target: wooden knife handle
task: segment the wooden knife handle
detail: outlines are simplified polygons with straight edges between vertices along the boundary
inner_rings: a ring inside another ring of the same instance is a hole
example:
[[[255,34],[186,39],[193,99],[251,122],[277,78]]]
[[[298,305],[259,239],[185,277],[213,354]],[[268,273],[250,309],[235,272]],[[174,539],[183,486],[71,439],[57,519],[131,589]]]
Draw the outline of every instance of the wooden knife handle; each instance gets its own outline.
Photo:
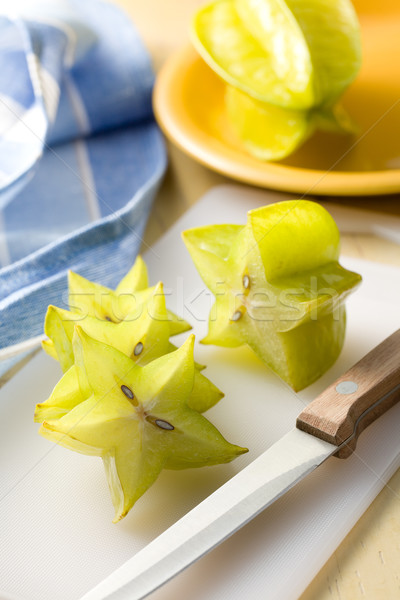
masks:
[[[296,427],[337,446],[343,445],[335,455],[340,458],[347,458],[355,449],[358,436],[364,429],[392,406],[400,400],[400,330],[398,330],[370,352],[330,386],[319,396],[298,416]]]

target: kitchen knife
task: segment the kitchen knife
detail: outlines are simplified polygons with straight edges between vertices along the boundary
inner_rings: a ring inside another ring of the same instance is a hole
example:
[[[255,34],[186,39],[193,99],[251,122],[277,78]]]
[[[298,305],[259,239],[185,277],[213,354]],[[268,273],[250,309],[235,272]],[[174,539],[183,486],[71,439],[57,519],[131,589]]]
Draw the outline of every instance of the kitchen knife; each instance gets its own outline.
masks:
[[[359,433],[400,400],[400,329],[374,349],[330,386],[298,416],[296,427],[244,469],[144,548],[80,600],[139,600],[145,597],[235,532],[328,458],[332,455],[345,459],[354,451]]]

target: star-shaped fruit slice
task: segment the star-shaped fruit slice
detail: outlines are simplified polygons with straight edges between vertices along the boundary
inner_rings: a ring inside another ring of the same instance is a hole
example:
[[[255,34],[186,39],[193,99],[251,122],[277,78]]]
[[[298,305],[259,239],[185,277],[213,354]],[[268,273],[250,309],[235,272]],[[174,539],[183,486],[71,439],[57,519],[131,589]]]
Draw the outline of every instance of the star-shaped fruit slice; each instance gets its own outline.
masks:
[[[80,403],[61,418],[45,421],[40,428],[40,434],[61,445],[85,454],[102,456],[115,510],[115,522],[123,518],[142,495],[156,480],[162,469],[177,469],[210,465],[229,462],[248,450],[227,442],[214,426],[200,414],[188,407],[187,402],[192,389],[195,370],[193,356],[194,336],[190,336],[182,347],[153,361],[142,367],[117,349],[92,339],[77,325],[73,343],[75,360],[80,386],[92,392],[88,399]]]
[[[214,225],[191,229],[183,233],[183,239],[204,282],[217,298],[209,316],[209,331],[203,343],[231,347],[248,344],[262,360],[295,390],[301,390],[322,375],[336,360],[343,346],[346,317],[344,300],[360,282],[360,276],[339,265],[340,235],[336,225],[329,213],[317,203],[301,200],[292,200],[249,211],[247,225]]]
[[[115,322],[119,322],[125,319],[128,314],[140,315],[147,300],[154,291],[154,287],[149,287],[147,269],[143,260],[139,255],[131,269],[114,290],[88,280],[74,272],[69,271],[69,304],[72,311],[95,317],[99,319]],[[191,330],[190,324],[168,310],[168,317],[170,324],[170,336]]]
[[[50,413],[52,419],[57,418],[57,409],[60,417],[64,415],[68,407],[73,408],[80,401],[86,399],[79,390],[74,364],[75,360],[72,343],[75,325],[80,325],[85,332],[95,339],[112,346],[125,354],[138,364],[144,365],[165,354],[176,350],[175,346],[169,342],[170,326],[161,281],[153,290],[139,317],[128,315],[124,321],[117,323],[100,320],[94,317],[87,316],[83,318],[80,313],[75,313],[52,306],[48,308],[45,320],[45,332],[52,341],[56,356],[60,363],[65,374],[54,390],[49,399],[36,406],[35,421],[40,422],[47,419]],[[194,383],[188,402],[190,407],[200,412],[207,410],[217,403],[224,395],[213,383],[200,372],[202,366],[195,364]]]

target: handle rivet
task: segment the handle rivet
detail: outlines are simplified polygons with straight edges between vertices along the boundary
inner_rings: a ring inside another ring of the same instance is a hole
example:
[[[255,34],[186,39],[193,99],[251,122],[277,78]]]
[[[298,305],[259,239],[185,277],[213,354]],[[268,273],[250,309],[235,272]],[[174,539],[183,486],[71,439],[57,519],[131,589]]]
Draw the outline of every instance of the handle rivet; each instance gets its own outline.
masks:
[[[358,384],[352,381],[342,381],[335,388],[338,393],[346,395],[351,394],[357,391],[358,389]]]

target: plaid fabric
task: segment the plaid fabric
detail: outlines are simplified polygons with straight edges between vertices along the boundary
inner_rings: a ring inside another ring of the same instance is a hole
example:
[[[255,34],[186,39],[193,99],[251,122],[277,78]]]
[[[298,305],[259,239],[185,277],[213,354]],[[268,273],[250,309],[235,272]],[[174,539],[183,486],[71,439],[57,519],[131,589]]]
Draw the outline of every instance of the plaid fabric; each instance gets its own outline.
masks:
[[[12,0],[0,9],[0,349],[42,333],[45,310],[50,302],[65,307],[67,270],[71,269],[112,287],[131,266],[141,244],[141,239],[155,193],[165,170],[166,156],[161,135],[153,119],[151,107],[153,76],[149,57],[129,19],[115,7],[99,0]]]

